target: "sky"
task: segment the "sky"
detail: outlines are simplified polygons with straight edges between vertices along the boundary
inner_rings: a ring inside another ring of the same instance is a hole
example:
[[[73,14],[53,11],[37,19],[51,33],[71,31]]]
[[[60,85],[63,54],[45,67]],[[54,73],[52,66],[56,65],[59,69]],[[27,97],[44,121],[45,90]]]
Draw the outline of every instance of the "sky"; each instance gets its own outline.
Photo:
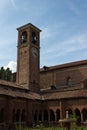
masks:
[[[56,65],[61,64],[87,59],[87,0],[0,0],[0,67],[4,66],[5,68],[9,66],[13,73],[14,72],[16,71],[17,57],[17,39],[18,33],[16,29],[17,28],[28,23],[32,23],[33,24],[42,30],[40,37],[40,66],[43,67],[44,65],[48,66],[52,66]]]

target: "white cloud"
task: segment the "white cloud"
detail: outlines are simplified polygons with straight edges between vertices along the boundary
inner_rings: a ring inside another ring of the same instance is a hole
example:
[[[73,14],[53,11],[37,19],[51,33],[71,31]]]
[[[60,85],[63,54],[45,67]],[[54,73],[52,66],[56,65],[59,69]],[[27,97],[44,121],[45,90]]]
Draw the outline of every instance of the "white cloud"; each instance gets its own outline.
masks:
[[[11,71],[12,69],[12,72],[16,72],[16,68],[17,64],[15,61],[11,61],[8,63],[9,64],[4,67],[5,69],[9,67]]]

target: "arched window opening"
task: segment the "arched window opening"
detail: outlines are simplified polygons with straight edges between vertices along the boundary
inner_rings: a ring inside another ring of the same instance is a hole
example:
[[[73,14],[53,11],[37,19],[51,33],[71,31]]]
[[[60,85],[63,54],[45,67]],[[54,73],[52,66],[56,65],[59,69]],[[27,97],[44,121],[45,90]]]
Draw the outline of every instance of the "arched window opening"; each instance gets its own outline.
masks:
[[[37,39],[36,34],[35,32],[32,32],[32,43],[34,43],[35,44]]]
[[[72,81],[71,77],[68,77],[67,80],[67,84],[68,86],[72,86]]]
[[[27,42],[27,33],[28,32],[24,31],[21,36],[21,44],[23,44]]]

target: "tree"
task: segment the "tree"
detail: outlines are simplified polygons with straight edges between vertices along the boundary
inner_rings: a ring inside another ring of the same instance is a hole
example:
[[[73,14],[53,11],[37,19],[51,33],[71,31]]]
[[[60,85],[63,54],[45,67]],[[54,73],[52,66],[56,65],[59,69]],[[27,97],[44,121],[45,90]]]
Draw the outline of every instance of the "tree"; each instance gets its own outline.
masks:
[[[0,72],[0,79],[4,80],[11,81],[11,78],[12,72],[9,68],[5,69],[3,68],[5,67],[1,67]]]

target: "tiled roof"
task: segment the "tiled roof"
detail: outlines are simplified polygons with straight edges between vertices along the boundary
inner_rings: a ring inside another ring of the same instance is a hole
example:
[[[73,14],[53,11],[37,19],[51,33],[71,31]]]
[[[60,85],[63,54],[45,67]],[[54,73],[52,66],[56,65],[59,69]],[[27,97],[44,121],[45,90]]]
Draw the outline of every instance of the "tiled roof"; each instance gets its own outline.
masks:
[[[49,66],[51,67],[47,66],[47,69],[44,69],[44,67],[40,69],[40,72],[53,70],[57,69],[61,69],[66,68],[75,67],[85,65],[87,65],[87,60],[81,60],[83,61],[78,61],[69,63],[61,64],[61,65]]]
[[[58,92],[48,93],[43,94],[45,100],[50,100],[59,99],[63,99],[70,98],[68,99],[73,98],[81,98],[79,97],[87,98],[87,90],[85,89],[76,89],[78,90],[66,91],[62,91]]]
[[[41,97],[38,93],[30,92],[19,91],[15,90],[9,89],[0,88],[0,95],[9,96],[15,98],[19,97],[20,98],[24,98],[34,100],[40,100],[40,96]]]
[[[41,31],[41,30],[31,23],[29,23],[27,24],[22,26],[18,28],[17,29],[17,30],[22,29],[25,27],[30,26],[31,26],[39,31]]]
[[[3,80],[0,80],[0,85],[4,85],[4,86],[17,88],[22,89],[29,89],[27,88],[26,88],[22,85],[17,84],[16,82],[12,82]]]
[[[28,89],[24,89],[24,87],[20,88],[21,87],[15,84],[17,83],[14,83],[6,81],[0,80],[0,95],[9,96],[15,98],[24,98],[32,100],[44,100],[42,99],[46,100],[50,100],[63,99],[78,98],[87,98],[87,91],[86,87],[84,88],[82,84],[80,84],[74,87],[72,85],[71,89],[70,87],[62,89],[58,89],[58,88],[54,90],[52,90],[42,91],[41,94],[29,91]]]
[[[17,83],[7,81],[3,80],[0,80],[0,95],[10,96],[15,98],[16,97],[24,98],[36,100],[39,100],[41,96],[37,93],[31,92],[30,93],[29,89],[17,84]]]

